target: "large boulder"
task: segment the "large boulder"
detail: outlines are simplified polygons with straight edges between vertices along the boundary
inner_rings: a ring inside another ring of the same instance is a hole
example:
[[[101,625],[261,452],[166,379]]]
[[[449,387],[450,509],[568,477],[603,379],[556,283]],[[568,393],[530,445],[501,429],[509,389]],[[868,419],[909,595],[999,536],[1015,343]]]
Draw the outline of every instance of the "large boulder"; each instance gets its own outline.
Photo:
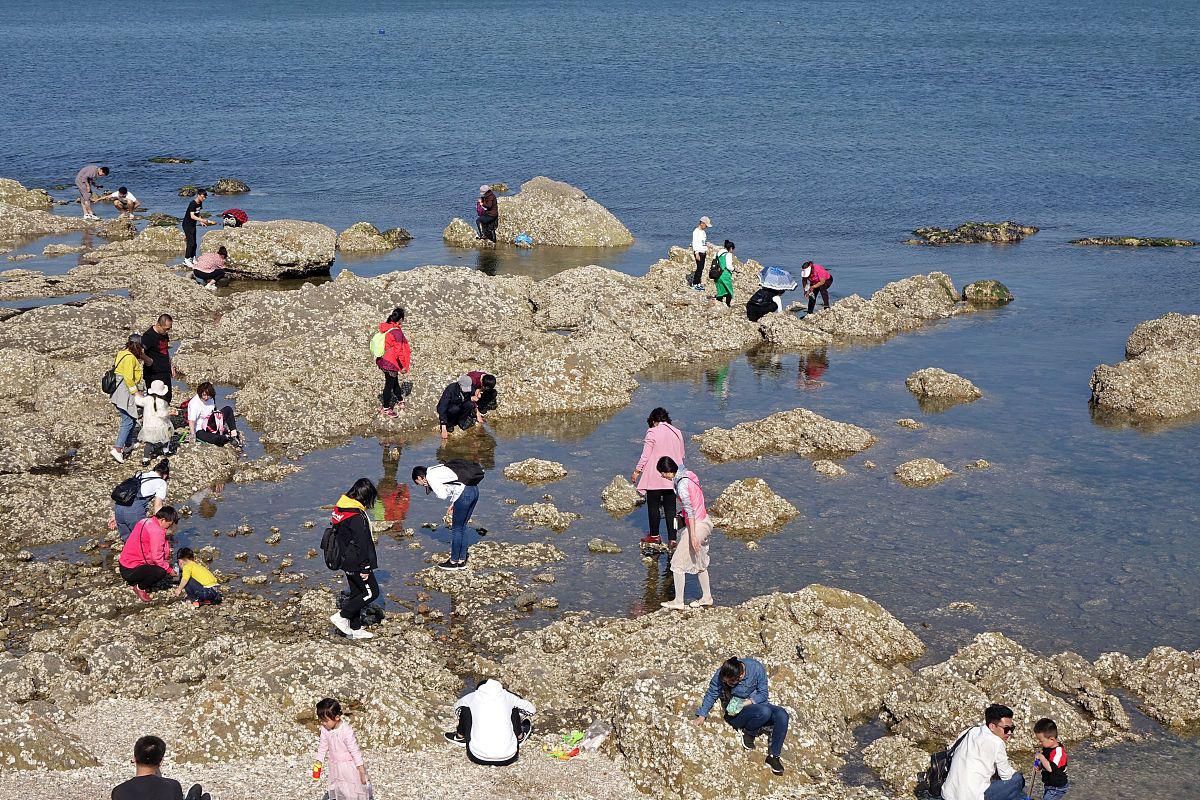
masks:
[[[900,736],[885,736],[878,739],[863,749],[863,760],[898,797],[912,797],[919,776],[929,767],[931,753],[918,747],[910,741]]]
[[[976,310],[974,305],[962,302],[952,280],[945,273],[935,272],[925,275],[918,275],[888,284],[877,291],[868,300],[853,294],[836,302],[829,308],[807,316],[802,322],[841,340],[876,340],[919,327],[931,320],[942,319]]]
[[[867,430],[851,424],[833,421],[801,407],[788,411],[778,412],[763,419],[739,424],[732,429],[712,428],[692,437],[700,446],[700,451],[714,461],[725,461],[769,454],[797,453],[805,456],[817,453],[845,455],[861,452],[871,446],[876,440]]]
[[[209,188],[209,192],[215,195],[227,195],[245,193],[250,192],[250,187],[244,182],[238,179],[228,178],[220,178]]]
[[[709,507],[714,525],[725,530],[744,532],[764,532],[780,527],[798,515],[798,510],[787,500],[774,493],[766,482],[759,478],[748,478],[731,483]]]
[[[612,247],[632,244],[633,238],[627,228],[609,211],[576,187],[544,177],[536,177],[523,184],[517,194],[498,198],[499,208],[498,241],[511,242],[518,233],[526,233],[532,237],[536,245]],[[444,232],[444,241],[455,246],[475,246],[479,243],[472,225],[461,219],[454,219]]]
[[[20,209],[48,211],[52,206],[52,199],[48,193],[41,189],[30,189],[25,187],[18,181],[6,178],[0,178],[0,203]]]
[[[274,220],[264,222],[252,221],[241,227],[210,231],[204,235],[201,248],[203,252],[214,252],[222,245],[228,250],[228,271],[236,277],[263,280],[275,280],[327,274],[334,260],[337,234],[332,228],[318,223],[298,220]]]
[[[1027,236],[1037,233],[1039,228],[1021,225],[1010,221],[996,223],[968,221],[951,230],[937,227],[927,227],[914,230],[913,234],[919,238],[905,241],[909,244],[927,244],[936,245],[972,243],[1013,243],[1021,241]]]
[[[1200,412],[1200,315],[1185,315],[1170,313],[1159,319],[1144,322],[1135,327],[1126,345],[1126,361],[1113,365],[1100,364],[1094,371],[1090,382],[1093,406],[1102,419],[1118,419],[1123,421],[1164,420]]]
[[[536,485],[553,482],[566,477],[567,471],[562,463],[535,458],[530,458],[514,462],[504,468],[503,473],[507,478],[530,485]]]
[[[627,478],[623,475],[617,474],[601,492],[601,506],[611,514],[618,516],[626,514],[645,502],[645,497],[637,491],[636,486]]]
[[[997,280],[991,279],[986,279],[973,282],[963,287],[962,299],[975,305],[992,306],[1005,304],[1012,301],[1014,297],[1006,285]]]
[[[970,380],[938,368],[930,367],[913,372],[906,378],[905,385],[918,399],[923,410],[932,411],[943,410],[957,404],[971,402],[981,397],[982,393]]]
[[[350,254],[366,254],[386,252],[406,244],[414,237],[403,228],[393,228],[382,232],[370,222],[357,222],[337,235],[336,247],[339,252]]]
[[[140,253],[163,256],[178,256],[184,254],[186,243],[182,229],[174,226],[151,225],[130,239],[114,241],[87,253],[83,257],[84,262],[93,262],[118,256]]]
[[[40,209],[27,209],[23,207],[9,204],[0,199],[0,243],[11,243],[16,240],[48,235],[54,235],[86,230],[96,230],[102,223],[85,220],[81,217],[72,217],[56,215]]]
[[[0,727],[4,732],[0,739],[0,768],[5,771],[18,770],[67,770],[98,766],[99,762],[92,754],[85,750],[76,738],[68,735],[48,719],[29,709],[7,702],[0,711]]]

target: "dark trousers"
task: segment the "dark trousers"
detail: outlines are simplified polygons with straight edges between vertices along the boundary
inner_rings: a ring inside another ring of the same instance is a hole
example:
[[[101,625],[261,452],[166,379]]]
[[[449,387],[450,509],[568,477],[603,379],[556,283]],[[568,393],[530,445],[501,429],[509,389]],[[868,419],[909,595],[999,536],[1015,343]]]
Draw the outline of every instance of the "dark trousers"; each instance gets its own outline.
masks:
[[[476,407],[473,402],[462,405],[451,405],[446,408],[446,426],[448,431],[453,431],[456,427],[463,430],[467,430],[476,424]]]
[[[210,273],[206,273],[193,269],[193,278],[202,284],[207,284],[209,280],[218,282],[222,281],[226,275],[226,270],[222,269],[215,269]]]
[[[233,410],[231,406],[225,406],[215,413],[223,419],[225,433],[217,433],[215,421],[210,419],[209,423],[214,429],[210,430],[207,425],[202,429],[196,429],[195,438],[199,441],[219,446],[223,446],[234,438],[227,432],[236,431],[236,424]]]
[[[833,281],[832,275],[828,280],[822,283],[810,286],[810,293],[807,310],[809,314],[814,311],[816,302],[818,292],[822,298],[823,306],[827,310],[830,306],[828,290]]]
[[[345,574],[351,594],[347,599],[341,610],[342,617],[349,621],[349,625],[353,630],[361,627],[360,616],[363,608],[378,599],[380,592],[374,572],[368,572],[368,578],[364,581],[359,572],[346,572]]]
[[[458,711],[458,721],[456,731],[467,742],[467,751],[469,759],[476,764],[492,766],[506,766],[512,764],[518,759],[520,742],[529,732],[532,726],[530,721],[523,716],[519,710],[514,708],[510,714],[510,718],[514,734],[518,740],[518,751],[511,758],[501,761],[487,761],[479,759],[472,754],[469,746],[473,722],[471,708],[461,707]]]
[[[723,295],[718,297],[718,301],[723,301],[726,303],[727,307],[731,307],[732,295]]]
[[[214,604],[219,604],[222,600],[220,593],[215,587],[203,587],[195,578],[190,578],[184,587],[184,591],[189,600],[194,601],[199,601]]]
[[[763,728],[771,727],[768,754],[779,758],[789,725],[789,715],[782,707],[769,703],[754,703],[744,708],[732,717],[726,717],[726,721],[737,730],[741,730],[754,736],[761,734]]]
[[[496,242],[496,232],[498,224],[498,216],[477,216],[477,228],[481,237],[486,240]]]
[[[211,797],[209,793],[203,791],[201,784],[194,784],[189,790],[186,796],[185,800],[211,800]]]
[[[399,382],[399,373],[391,371],[384,371],[385,378],[383,392],[381,396],[381,407],[386,408],[392,408],[396,403],[401,402],[412,392],[412,382]]]
[[[174,455],[175,451],[175,438],[173,435],[171,440],[165,443],[156,443],[146,442],[143,446],[143,462],[148,462],[159,456],[168,457]]]
[[[651,489],[646,491],[646,505],[651,535],[658,536],[660,531],[660,519],[665,518],[667,533],[670,541],[674,541],[677,535],[675,523],[676,513],[676,495],[672,489],[655,490]]]
[[[123,565],[119,565],[119,572],[127,584],[135,585],[147,592],[161,591],[173,588],[174,581],[166,570],[158,565],[144,564],[133,568],[128,568]]]
[[[185,258],[191,259],[196,256],[197,248],[197,229],[195,225],[184,225],[183,229],[186,241]]]
[[[696,267],[692,281],[692,285],[702,285],[703,283],[705,260],[706,262],[707,252],[702,253],[694,253],[696,263]]]

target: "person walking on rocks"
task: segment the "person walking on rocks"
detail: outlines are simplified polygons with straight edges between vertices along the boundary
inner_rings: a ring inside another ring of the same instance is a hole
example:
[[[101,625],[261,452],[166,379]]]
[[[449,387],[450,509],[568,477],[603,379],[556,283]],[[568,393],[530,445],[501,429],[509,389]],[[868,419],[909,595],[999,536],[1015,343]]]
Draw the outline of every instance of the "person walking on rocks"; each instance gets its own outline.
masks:
[[[135,776],[115,787],[111,792],[111,800],[211,800],[210,795],[202,790],[201,784],[194,784],[184,798],[181,785],[177,780],[161,777],[161,764],[165,756],[166,744],[162,739],[156,736],[149,735],[140,737],[134,745],[133,760],[135,768]]]
[[[163,459],[151,470],[138,473],[134,476],[139,481],[139,487],[132,504],[126,506],[114,504],[114,519],[116,528],[124,542],[128,540],[135,526],[149,515],[155,515],[165,504],[171,465],[167,459]]]
[[[426,494],[432,493],[439,499],[450,503],[447,513],[451,516],[451,550],[449,558],[437,566],[444,570],[461,570],[466,568],[469,548],[466,542],[466,529],[479,498],[478,485],[484,476],[484,469],[476,462],[454,459],[431,467],[415,466],[412,472],[413,483],[426,489]]]
[[[172,442],[174,434],[174,427],[171,421],[172,408],[166,398],[167,388],[162,381],[156,380],[148,388],[145,395],[136,398],[136,404],[142,408],[142,425],[137,439],[144,445],[141,463],[143,467],[147,467],[153,457],[173,455]]]
[[[696,574],[702,590],[702,597],[688,604],[693,608],[713,606],[709,577],[709,541],[713,528],[712,522],[707,512],[704,495],[695,473],[685,468],[669,456],[663,456],[658,459],[656,467],[661,477],[671,483],[682,508],[682,514],[686,527],[686,540],[675,547],[670,560],[674,583],[674,600],[661,603],[664,608],[678,610],[684,608],[685,575]]]
[[[149,362],[143,371],[144,382],[148,385],[156,381],[162,381],[167,389],[166,399],[170,402],[172,394],[172,382],[175,372],[171,362],[170,347],[170,332],[173,326],[173,318],[166,312],[157,317],[157,321],[141,335],[141,342]]]
[[[448,439],[450,432],[457,428],[465,431],[478,423],[478,402],[482,396],[482,387],[476,389],[470,376],[464,373],[455,381],[445,387],[437,405],[441,439]]]
[[[823,266],[807,260],[802,266],[801,271],[804,295],[808,300],[807,313],[814,313],[817,295],[820,294],[824,309],[830,308],[828,288],[832,285],[833,279],[830,273]]]
[[[370,531],[369,514],[377,499],[377,489],[370,480],[364,477],[358,479],[353,485],[336,503],[332,513],[330,525],[343,548],[343,559],[341,567],[345,574],[350,593],[339,611],[330,617],[331,622],[342,634],[354,639],[371,639],[374,635],[362,629],[361,611],[380,597],[380,591],[375,572],[378,566],[376,548]]]
[[[655,467],[663,456],[669,457],[676,463],[685,463],[684,436],[672,423],[666,408],[656,407],[649,413],[642,452],[631,476],[639,493],[645,495],[649,527],[647,535],[640,540],[643,545],[661,545],[660,521],[664,519],[669,543],[674,546],[677,537],[676,524],[676,498],[674,489],[670,481],[659,474]]]
[[[314,781],[320,778],[324,762],[328,759],[328,790],[326,797],[341,800],[367,800],[371,795],[370,786],[364,760],[351,725],[344,717],[339,700],[325,697],[316,704],[316,714],[321,727],[318,746],[313,769]]]
[[[480,185],[480,198],[476,205],[478,238],[495,244],[499,217],[498,204],[498,199],[492,188],[488,185]]]
[[[458,719],[455,731],[445,732],[444,737],[447,741],[465,748],[469,760],[473,763],[486,766],[508,766],[518,761],[520,744],[527,740],[532,730],[531,716],[536,715],[536,708],[532,703],[506,690],[498,680],[490,678],[481,682],[475,690],[459,699],[455,705]]]
[[[171,553],[168,537],[178,521],[178,514],[172,506],[163,506],[151,517],[145,518],[135,526],[124,546],[118,560],[119,572],[123,580],[132,587],[138,598],[144,602],[150,602],[149,592],[164,591],[175,588],[175,572],[171,562]]]
[[[742,747],[747,750],[756,750],[755,740],[766,728],[770,728],[768,751],[765,763],[776,776],[784,773],[781,755],[789,724],[789,714],[785,709],[769,702],[768,677],[762,664],[757,659],[732,657],[723,663],[714,675],[692,722],[697,725],[702,725],[719,699],[726,723],[742,733]]]
[[[198,244],[197,231],[197,225],[208,227],[216,223],[200,216],[207,194],[206,190],[200,189],[189,203],[181,224],[185,235],[186,244],[184,262],[185,266],[194,267]]]
[[[115,462],[122,463],[134,444],[134,435],[138,414],[138,401],[144,387],[143,365],[150,362],[143,349],[142,338],[139,334],[131,334],[123,348],[117,352],[114,359],[113,372],[118,379],[116,387],[110,397],[110,401],[118,411],[120,416],[120,426],[116,440],[109,453]]]
[[[130,216],[140,208],[140,201],[126,187],[122,186],[116,191],[102,197],[98,200],[112,200],[117,211],[122,219]]]
[[[736,245],[730,240],[725,240],[723,246],[718,248],[714,256],[714,266],[717,271],[717,276],[715,284],[717,292],[716,296],[718,301],[724,301],[727,307],[731,307],[733,296],[733,284],[732,280],[733,270],[733,253]]]
[[[706,230],[711,227],[711,219],[707,216],[702,216],[697,226],[692,232],[692,252],[695,263],[695,268],[692,280],[692,288],[698,291],[704,291],[703,281],[705,262],[707,255],[707,235]]]
[[[109,168],[105,166],[100,166],[93,164],[88,164],[79,170],[75,179],[75,184],[80,194],[80,202],[85,220],[99,220],[98,216],[94,214],[92,209],[93,191],[96,187],[96,178],[109,175]]]
[[[400,374],[407,376],[410,372],[411,348],[402,328],[405,317],[405,309],[396,307],[385,321],[379,324],[377,333],[373,336],[371,344],[372,354],[376,356],[376,365],[384,373],[384,385],[380,400],[381,406],[380,413],[391,418],[398,417],[397,404],[400,412],[404,411],[405,399],[412,390],[412,382],[400,382]]]
[[[984,710],[984,723],[968,729],[956,741],[950,768],[941,792],[942,800],[1017,800],[1024,796],[1024,776],[1014,770],[1009,761],[1006,746],[1015,728],[1012,708],[998,704],[991,704]]]

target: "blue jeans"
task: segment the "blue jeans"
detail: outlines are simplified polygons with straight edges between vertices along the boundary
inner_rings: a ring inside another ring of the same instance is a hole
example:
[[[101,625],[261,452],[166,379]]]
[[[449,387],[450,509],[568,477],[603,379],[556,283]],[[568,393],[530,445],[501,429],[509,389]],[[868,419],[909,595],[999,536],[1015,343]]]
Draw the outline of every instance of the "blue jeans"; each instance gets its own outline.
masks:
[[[477,486],[465,486],[462,493],[453,505],[452,513],[451,550],[450,560],[456,562],[463,562],[467,561],[466,526],[472,515],[479,498],[479,492]]]
[[[120,534],[122,541],[127,541],[137,523],[146,517],[151,499],[150,497],[140,497],[128,506],[114,505],[114,514],[117,524],[117,529]]]
[[[214,604],[218,604],[223,600],[216,587],[204,587],[195,578],[190,578],[184,588],[185,594],[190,601],[200,601]]]
[[[1044,787],[1044,791],[1042,800],[1061,800],[1066,794],[1069,788],[1069,784],[1068,786],[1056,787]]]
[[[1025,783],[1022,773],[1016,772],[1013,776],[1006,780],[994,781],[985,792],[983,800],[1018,800],[1024,796],[1023,791]]]
[[[783,743],[787,733],[789,722],[789,715],[782,707],[769,703],[754,703],[744,708],[732,717],[727,717],[726,720],[732,727],[757,736],[765,726],[771,728],[768,752],[772,756],[779,757],[782,751]]]
[[[122,450],[133,445],[134,441],[134,431],[136,419],[121,408],[117,408],[120,418],[120,425],[118,434],[114,445],[115,449]]]

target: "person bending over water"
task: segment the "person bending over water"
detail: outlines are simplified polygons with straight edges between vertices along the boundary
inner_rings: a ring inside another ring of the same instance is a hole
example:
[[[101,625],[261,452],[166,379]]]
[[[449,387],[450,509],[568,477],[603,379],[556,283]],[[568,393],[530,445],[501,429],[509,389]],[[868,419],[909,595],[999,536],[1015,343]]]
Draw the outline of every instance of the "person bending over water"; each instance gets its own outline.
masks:
[[[656,467],[661,477],[671,482],[675,493],[682,507],[682,514],[686,528],[686,539],[675,548],[671,558],[671,568],[674,580],[674,599],[660,604],[665,608],[678,610],[684,608],[685,575],[690,573],[698,576],[703,596],[689,604],[694,608],[714,605],[709,580],[709,540],[714,527],[707,512],[704,495],[695,473],[681,466],[668,455],[658,459]]]
[[[820,265],[810,261],[805,261],[801,271],[804,295],[808,300],[807,313],[814,313],[817,295],[820,294],[824,309],[830,308],[828,288],[832,285],[833,279],[830,273]]]
[[[178,514],[172,506],[163,506],[151,517],[145,518],[134,527],[121,552],[118,563],[120,575],[133,589],[138,598],[144,602],[150,602],[149,592],[165,591],[175,587],[175,572],[171,562],[171,553],[168,538],[178,521]]]
[[[726,722],[735,729],[742,732],[742,747],[747,750],[755,750],[755,740],[768,726],[771,732],[765,763],[775,775],[783,775],[784,769],[781,760],[782,747],[787,733],[790,717],[786,710],[769,702],[768,679],[763,665],[757,659],[730,657],[715,673],[692,722],[697,725],[703,724],[715,703],[719,700]]]

